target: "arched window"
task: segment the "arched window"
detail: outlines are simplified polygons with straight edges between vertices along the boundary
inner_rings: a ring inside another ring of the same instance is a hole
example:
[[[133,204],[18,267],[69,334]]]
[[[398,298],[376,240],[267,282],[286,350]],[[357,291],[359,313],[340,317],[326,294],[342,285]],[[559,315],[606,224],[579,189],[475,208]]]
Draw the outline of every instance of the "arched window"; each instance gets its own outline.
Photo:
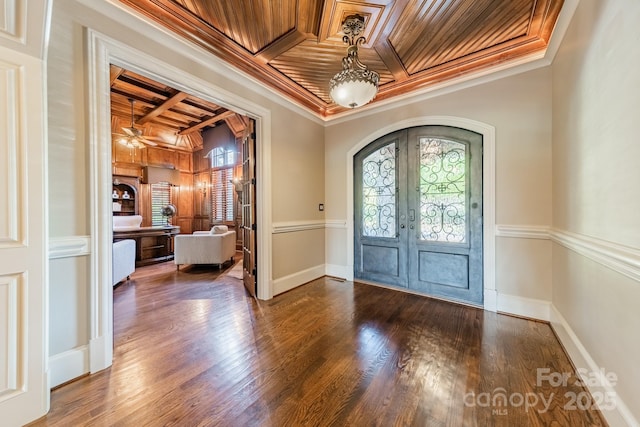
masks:
[[[211,161],[211,187],[212,191],[211,200],[211,218],[212,222],[233,222],[235,214],[234,209],[234,186],[233,181],[237,158],[237,152],[221,147],[217,147],[210,151],[208,156]]]

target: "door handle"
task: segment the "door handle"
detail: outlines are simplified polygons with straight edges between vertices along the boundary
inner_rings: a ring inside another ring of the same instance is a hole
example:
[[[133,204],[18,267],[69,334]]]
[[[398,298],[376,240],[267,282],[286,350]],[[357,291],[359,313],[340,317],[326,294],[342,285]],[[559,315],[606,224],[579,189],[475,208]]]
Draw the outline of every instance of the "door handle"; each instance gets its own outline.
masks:
[[[405,227],[404,223],[403,225],[402,223],[400,226],[401,229],[404,229]]]
[[[409,228],[412,229],[414,229],[414,225],[412,223]]]

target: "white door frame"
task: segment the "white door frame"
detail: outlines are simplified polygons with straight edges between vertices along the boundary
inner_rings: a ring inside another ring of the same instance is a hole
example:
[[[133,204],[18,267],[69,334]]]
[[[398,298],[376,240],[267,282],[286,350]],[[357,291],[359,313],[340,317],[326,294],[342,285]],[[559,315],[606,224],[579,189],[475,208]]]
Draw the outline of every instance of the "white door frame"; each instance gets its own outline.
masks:
[[[90,330],[89,353],[90,373],[96,372],[111,366],[113,355],[113,288],[111,280],[112,256],[112,212],[111,199],[112,175],[110,97],[110,63],[133,71],[255,119],[257,143],[256,154],[257,182],[257,241],[258,275],[257,294],[259,299],[269,299],[273,296],[271,271],[271,175],[269,167],[271,154],[271,116],[270,111],[209,82],[191,75],[186,72],[91,29],[87,29],[88,61],[88,114],[90,201],[91,243]]]
[[[497,308],[497,299],[495,285],[495,136],[495,127],[488,124],[469,119],[451,116],[423,116],[400,121],[377,130],[362,139],[349,150],[346,155],[347,199],[347,254],[347,280],[353,280],[354,256],[354,228],[353,165],[354,157],[360,150],[384,135],[400,130],[412,127],[435,125],[450,126],[469,130],[483,135],[483,269],[484,309],[495,312]]]

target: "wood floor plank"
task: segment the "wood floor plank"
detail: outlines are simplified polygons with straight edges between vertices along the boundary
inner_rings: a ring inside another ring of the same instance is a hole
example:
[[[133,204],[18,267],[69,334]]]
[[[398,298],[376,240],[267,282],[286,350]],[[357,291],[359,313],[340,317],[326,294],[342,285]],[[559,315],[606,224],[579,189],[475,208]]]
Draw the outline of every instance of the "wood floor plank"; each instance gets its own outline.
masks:
[[[79,379],[52,391],[51,412],[29,426],[478,426],[606,426],[597,409],[567,410],[567,395],[586,391],[574,382],[557,387],[538,381],[538,368],[548,368],[551,372],[576,374],[549,325],[359,283],[322,278],[264,302],[248,296],[240,280],[226,276],[232,265],[219,270],[209,266],[185,266],[178,272],[171,263],[138,268],[132,278],[114,289],[114,326],[115,342],[113,367]],[[530,408],[518,403],[517,396],[540,396],[550,403],[547,409],[540,401]]]

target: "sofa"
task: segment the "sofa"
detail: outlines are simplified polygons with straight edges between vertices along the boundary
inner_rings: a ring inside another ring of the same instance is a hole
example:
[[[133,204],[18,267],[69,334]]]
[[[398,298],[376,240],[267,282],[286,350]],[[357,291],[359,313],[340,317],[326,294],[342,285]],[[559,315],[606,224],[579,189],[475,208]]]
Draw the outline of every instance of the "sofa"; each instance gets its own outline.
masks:
[[[197,231],[190,235],[186,234],[177,235],[174,239],[174,262],[179,270],[180,265],[189,264],[214,264],[221,268],[224,263],[228,261],[233,261],[236,251],[236,235],[235,231],[229,231],[226,226],[215,226],[209,231]]]
[[[136,246],[135,240],[131,239],[125,239],[113,243],[112,264],[112,285],[114,286],[126,278],[128,280],[130,276],[135,270]]]

